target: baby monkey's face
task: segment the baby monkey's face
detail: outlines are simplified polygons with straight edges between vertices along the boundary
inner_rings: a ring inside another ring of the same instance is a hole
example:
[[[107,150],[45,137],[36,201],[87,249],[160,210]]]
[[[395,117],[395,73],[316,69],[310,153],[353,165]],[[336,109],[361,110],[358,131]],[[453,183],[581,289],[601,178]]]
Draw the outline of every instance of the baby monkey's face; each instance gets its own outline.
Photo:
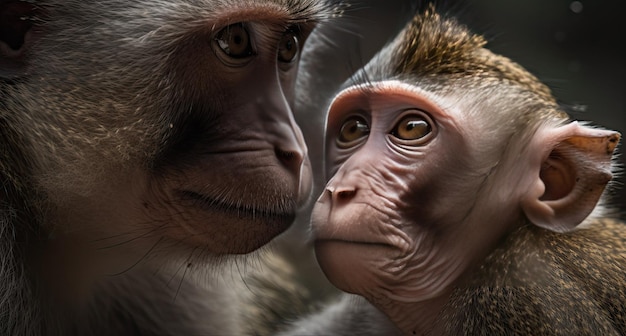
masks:
[[[467,151],[464,134],[457,129],[455,116],[441,109],[430,95],[417,87],[397,81],[386,81],[351,86],[340,93],[334,100],[329,110],[326,139],[326,174],[331,177],[313,212],[312,224],[318,260],[329,279],[342,290],[371,297],[390,297],[418,300],[432,296],[447,284],[449,270],[459,269],[454,254],[445,254],[437,260],[433,258],[445,244],[437,244],[441,232],[449,230],[440,222],[449,212],[435,202],[439,196],[452,190],[454,178],[467,168],[460,151]],[[456,205],[468,208],[467,204]]]

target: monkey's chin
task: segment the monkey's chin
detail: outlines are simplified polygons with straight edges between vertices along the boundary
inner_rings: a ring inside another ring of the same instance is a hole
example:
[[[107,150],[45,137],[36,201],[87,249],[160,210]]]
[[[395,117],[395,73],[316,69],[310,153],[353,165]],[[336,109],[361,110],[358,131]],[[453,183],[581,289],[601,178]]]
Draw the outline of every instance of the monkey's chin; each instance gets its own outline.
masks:
[[[339,289],[349,293],[361,295],[370,292],[369,288],[373,287],[380,282],[379,277],[376,273],[382,269],[383,265],[388,264],[389,258],[397,253],[397,249],[389,244],[320,239],[314,242],[315,252],[318,262],[322,270],[331,283]]]

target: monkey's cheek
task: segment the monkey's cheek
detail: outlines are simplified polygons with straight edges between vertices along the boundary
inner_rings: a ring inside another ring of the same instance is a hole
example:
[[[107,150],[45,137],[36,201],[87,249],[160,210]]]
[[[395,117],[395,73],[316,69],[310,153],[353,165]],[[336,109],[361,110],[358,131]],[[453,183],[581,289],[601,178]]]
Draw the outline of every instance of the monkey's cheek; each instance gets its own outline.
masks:
[[[316,257],[322,270],[331,283],[339,289],[346,292],[360,295],[364,295],[371,292],[372,288],[376,288],[381,281],[381,275],[376,273],[384,267],[388,263],[389,257],[395,254],[395,249],[388,245],[378,244],[357,243],[353,242],[332,240],[317,240],[314,245]]]

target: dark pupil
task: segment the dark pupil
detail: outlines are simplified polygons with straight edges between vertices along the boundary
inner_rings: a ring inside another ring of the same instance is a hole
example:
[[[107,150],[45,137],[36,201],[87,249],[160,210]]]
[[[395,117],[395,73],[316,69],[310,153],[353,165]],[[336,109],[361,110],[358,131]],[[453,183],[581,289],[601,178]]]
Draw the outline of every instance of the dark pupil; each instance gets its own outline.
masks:
[[[407,124],[407,130],[410,131],[416,128],[420,128],[421,131],[426,132],[430,129],[429,125],[424,121],[420,121],[422,120],[418,121],[412,121]]]
[[[364,125],[359,121],[354,121],[348,131],[349,131],[350,135],[353,135],[358,134],[364,131]]]
[[[286,50],[290,51],[293,47],[293,42],[290,40],[289,39],[286,43],[285,48]]]
[[[424,123],[420,121],[412,121],[408,123],[407,122],[406,129],[408,131],[410,131],[417,127],[423,127],[423,125]]]
[[[349,130],[350,134],[358,133],[357,132],[359,128],[359,126],[358,122],[353,122],[355,123],[351,126]]]
[[[242,43],[243,41],[243,37],[242,39],[241,35],[235,35],[233,38],[233,40],[234,44],[238,44],[238,45]]]

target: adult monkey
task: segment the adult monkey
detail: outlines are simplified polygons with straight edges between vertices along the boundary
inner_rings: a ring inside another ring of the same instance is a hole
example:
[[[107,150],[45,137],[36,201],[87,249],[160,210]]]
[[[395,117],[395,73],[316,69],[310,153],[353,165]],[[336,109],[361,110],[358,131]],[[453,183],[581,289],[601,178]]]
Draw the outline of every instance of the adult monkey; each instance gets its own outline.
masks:
[[[571,121],[552,96],[548,88],[515,63],[484,48],[485,40],[454,20],[441,17],[432,7],[415,17],[405,30],[338,94],[330,106],[327,125],[326,172],[331,179],[314,209],[312,224],[317,258],[330,281],[344,291],[361,295],[393,321],[393,325],[366,303],[348,298],[286,333],[292,335],[404,334],[409,335],[623,335],[626,331],[626,226],[608,210],[605,188],[612,177],[614,153],[620,134]]]
[[[227,289],[199,287],[189,276],[212,265],[216,271],[223,256],[254,251],[285,230],[293,220],[298,204],[308,197],[311,177],[303,141],[290,109],[300,48],[316,22],[328,18],[334,10],[324,2],[312,0],[176,1],[69,0],[29,1],[0,0],[0,247],[0,335],[127,335],[131,334],[186,335],[237,334],[236,312],[229,309]],[[217,282],[217,275],[208,270],[208,282]]]

